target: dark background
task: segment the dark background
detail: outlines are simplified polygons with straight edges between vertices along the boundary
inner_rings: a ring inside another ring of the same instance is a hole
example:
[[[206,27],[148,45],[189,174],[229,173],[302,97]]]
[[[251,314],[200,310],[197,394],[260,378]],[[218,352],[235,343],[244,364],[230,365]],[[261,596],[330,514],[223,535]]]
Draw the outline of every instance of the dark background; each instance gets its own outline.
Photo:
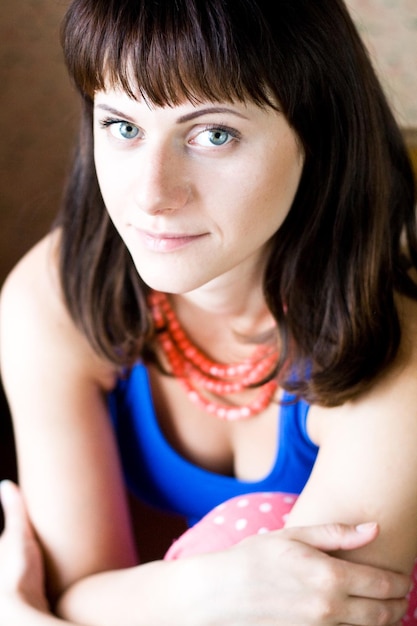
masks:
[[[11,268],[26,251],[48,231],[58,207],[74,141],[78,117],[78,100],[67,77],[61,54],[58,30],[67,2],[60,0],[1,0],[0,5],[0,287]],[[16,470],[11,426],[3,389],[0,387],[0,478],[16,478]],[[22,354],[22,363],[26,357]]]

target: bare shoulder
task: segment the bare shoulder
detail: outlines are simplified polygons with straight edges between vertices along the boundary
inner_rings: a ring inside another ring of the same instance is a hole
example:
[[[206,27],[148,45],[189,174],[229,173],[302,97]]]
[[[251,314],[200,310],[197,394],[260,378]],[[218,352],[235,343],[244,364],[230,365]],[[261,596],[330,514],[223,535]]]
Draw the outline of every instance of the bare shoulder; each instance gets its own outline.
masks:
[[[121,470],[107,403],[107,394],[116,382],[115,368],[96,355],[83,335],[76,327],[67,311],[60,290],[57,268],[59,233],[53,233],[36,245],[14,268],[5,282],[1,295],[0,322],[1,373],[12,416],[19,470],[19,482],[22,487],[32,522],[48,556],[46,565],[57,595],[72,582],[97,571],[127,566],[136,563],[131,538]]]
[[[351,523],[374,520],[380,524],[380,537],[372,545],[359,551],[357,556],[346,554],[346,558],[358,558],[365,562],[406,572],[410,571],[417,553],[417,534],[415,526],[417,515],[417,456],[415,452],[417,439],[417,303],[402,298],[398,303],[402,329],[402,342],[395,361],[374,383],[366,392],[343,405],[332,408],[311,407],[308,426],[311,437],[319,445],[320,451],[311,476],[290,522],[294,524],[340,521]]]
[[[111,388],[115,374],[112,367],[97,357],[82,334],[75,326],[65,306],[61,292],[58,274],[58,262],[59,232],[55,231],[48,235],[32,248],[17,264],[6,279],[1,291],[0,304],[0,348],[2,375],[8,377],[8,364],[19,358],[21,367],[35,359],[39,364],[48,359],[57,366],[60,360],[65,368],[72,366],[83,369],[83,375],[95,379],[104,388]]]
[[[31,328],[41,331],[43,326],[52,329],[51,322],[65,324],[65,310],[60,293],[57,269],[57,247],[59,243],[59,233],[51,233],[34,246],[17,264],[12,270],[6,279],[1,292],[0,305],[1,323],[6,329],[3,338],[6,342],[9,330],[15,339],[15,331],[27,331]]]
[[[358,419],[363,425],[375,415],[381,427],[385,421],[397,431],[399,424],[408,424],[409,428],[415,428],[417,437],[417,302],[409,299],[400,297],[398,301],[398,308],[402,334],[400,347],[394,362],[380,375],[366,392],[342,406],[331,409],[314,408],[312,412],[312,423],[311,427],[314,432],[313,438],[325,436],[326,432],[333,427],[337,428],[340,420],[334,420],[333,417],[346,418],[352,426],[358,414]]]
[[[401,296],[398,300],[398,309],[401,327],[401,344],[395,360],[381,375],[367,392],[348,405],[351,414],[369,412],[379,414],[381,420],[385,418],[390,426],[397,431],[401,423],[409,428],[409,434],[415,428],[417,434],[417,302]]]

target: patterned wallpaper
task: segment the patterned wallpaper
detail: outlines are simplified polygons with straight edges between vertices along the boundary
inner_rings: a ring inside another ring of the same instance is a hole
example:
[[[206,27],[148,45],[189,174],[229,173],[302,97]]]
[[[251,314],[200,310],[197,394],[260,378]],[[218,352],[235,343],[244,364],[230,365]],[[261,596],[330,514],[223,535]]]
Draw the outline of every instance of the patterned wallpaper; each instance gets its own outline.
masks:
[[[396,114],[399,122],[404,127],[417,129],[417,0],[345,0],[362,36],[367,45],[373,59],[375,66]]]

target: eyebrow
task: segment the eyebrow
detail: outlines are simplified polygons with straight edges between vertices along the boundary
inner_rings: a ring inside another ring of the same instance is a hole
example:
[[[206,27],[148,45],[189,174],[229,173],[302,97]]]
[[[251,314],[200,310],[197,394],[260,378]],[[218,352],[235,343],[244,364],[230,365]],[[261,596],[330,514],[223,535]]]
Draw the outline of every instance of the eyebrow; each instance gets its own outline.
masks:
[[[183,115],[177,119],[177,123],[180,124],[190,121],[201,116],[219,113],[228,113],[243,119],[248,119],[245,115],[228,107],[207,107],[209,108],[199,109]],[[104,103],[95,104],[95,108],[101,109],[110,113],[116,116],[133,122],[132,118],[124,113]]]
[[[232,109],[228,107],[207,107],[209,108],[195,110],[187,114],[183,115],[178,118],[177,123],[182,123],[187,122],[195,118],[206,115],[218,113],[229,113],[234,115],[243,119],[249,119],[239,112]]]

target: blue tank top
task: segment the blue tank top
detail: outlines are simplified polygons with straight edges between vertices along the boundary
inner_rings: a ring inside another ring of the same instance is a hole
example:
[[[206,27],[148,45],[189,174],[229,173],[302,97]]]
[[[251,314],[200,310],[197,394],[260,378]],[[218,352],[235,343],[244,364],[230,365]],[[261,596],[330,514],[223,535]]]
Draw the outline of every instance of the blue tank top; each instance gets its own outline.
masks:
[[[297,400],[289,394],[285,394],[277,415],[280,422],[276,459],[268,475],[257,481],[246,481],[206,470],[187,460],[170,445],[160,428],[153,404],[150,383],[146,367],[139,362],[131,371],[128,377],[119,381],[115,389],[109,396],[109,405],[127,484],[136,496],[155,507],[184,516],[190,525],[194,524],[213,508],[229,498],[251,492],[277,491],[286,493],[299,494],[308,480],[318,452],[317,446],[309,439],[306,429],[306,421],[309,405],[301,400]]]

